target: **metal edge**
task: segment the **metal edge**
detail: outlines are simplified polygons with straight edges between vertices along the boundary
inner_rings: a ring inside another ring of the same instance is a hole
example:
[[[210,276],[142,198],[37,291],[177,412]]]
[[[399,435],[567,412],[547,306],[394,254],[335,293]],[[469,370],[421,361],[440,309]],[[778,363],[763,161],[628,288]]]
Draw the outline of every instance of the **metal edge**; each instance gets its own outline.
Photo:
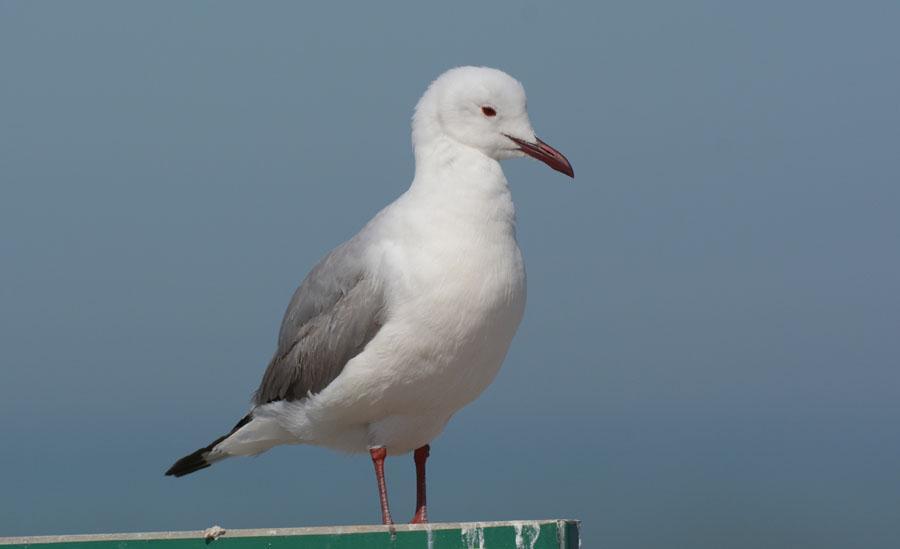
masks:
[[[310,527],[243,529],[227,529],[222,538],[236,538],[278,536],[333,535],[385,532],[392,533],[396,532],[482,528],[513,527],[517,524],[527,523],[536,524],[554,524],[559,532],[564,532],[566,523],[578,523],[579,521],[564,519],[539,520],[435,523],[425,524],[405,524],[389,526],[379,525],[357,525]],[[100,534],[54,535],[13,537],[0,537],[0,545],[17,545],[107,541],[137,541],[187,539],[204,539],[205,535],[203,530],[189,531],[121,533]]]
[[[557,519],[557,538],[559,549],[581,549],[582,545],[581,532],[581,521],[574,519]],[[569,534],[571,530],[574,534],[574,538],[569,540]]]

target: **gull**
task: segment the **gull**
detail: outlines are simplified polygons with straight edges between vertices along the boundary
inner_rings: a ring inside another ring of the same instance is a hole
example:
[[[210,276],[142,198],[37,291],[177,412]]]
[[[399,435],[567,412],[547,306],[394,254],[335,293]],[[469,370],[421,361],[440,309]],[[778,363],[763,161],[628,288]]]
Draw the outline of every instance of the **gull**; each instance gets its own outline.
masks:
[[[536,137],[527,114],[525,89],[516,79],[497,69],[467,66],[450,69],[433,81],[416,105],[412,126],[416,173],[409,189],[366,224],[359,233],[327,254],[307,275],[293,295],[282,322],[274,354],[253,397],[251,409],[229,433],[175,462],[165,474],[181,477],[229,457],[256,455],[282,444],[312,444],[352,453],[369,453],[374,464],[383,524],[392,524],[384,474],[385,456],[413,452],[417,481],[416,509],[411,523],[427,523],[425,468],[431,441],[439,435],[454,413],[478,397],[496,376],[523,315],[526,298],[526,274],[516,235],[515,207],[499,161],[528,155],[573,178],[573,168],[563,154]]]

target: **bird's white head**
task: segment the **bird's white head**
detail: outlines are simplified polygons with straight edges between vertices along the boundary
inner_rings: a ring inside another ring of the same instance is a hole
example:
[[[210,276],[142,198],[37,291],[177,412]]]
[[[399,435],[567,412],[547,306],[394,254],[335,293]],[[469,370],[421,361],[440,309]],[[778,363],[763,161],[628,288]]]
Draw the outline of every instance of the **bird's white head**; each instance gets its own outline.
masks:
[[[444,138],[477,150],[489,157],[498,160],[528,155],[540,160],[556,170],[574,178],[572,166],[562,153],[537,138],[529,120],[524,88],[517,80],[500,70],[484,67],[465,66],[448,70],[434,81],[418,102],[413,120],[413,144],[417,151]]]

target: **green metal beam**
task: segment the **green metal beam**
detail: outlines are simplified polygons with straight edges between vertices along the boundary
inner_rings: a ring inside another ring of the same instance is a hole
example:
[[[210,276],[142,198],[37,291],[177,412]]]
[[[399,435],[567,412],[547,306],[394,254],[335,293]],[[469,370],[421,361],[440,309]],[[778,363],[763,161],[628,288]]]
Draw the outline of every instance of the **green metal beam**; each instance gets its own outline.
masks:
[[[439,523],[424,525],[318,527],[314,528],[231,530],[215,540],[207,539],[203,531],[24,537],[18,538],[0,538],[0,545],[5,549],[287,549],[538,549],[578,549],[580,545],[579,522],[570,520],[544,520],[536,521],[483,522],[479,523]]]

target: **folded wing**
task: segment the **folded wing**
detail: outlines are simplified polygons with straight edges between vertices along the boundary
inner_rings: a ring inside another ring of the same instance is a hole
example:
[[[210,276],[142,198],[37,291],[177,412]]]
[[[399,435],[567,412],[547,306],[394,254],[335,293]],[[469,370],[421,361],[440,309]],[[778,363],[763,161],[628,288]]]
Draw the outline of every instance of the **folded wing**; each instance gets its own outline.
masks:
[[[282,321],[277,349],[267,368],[260,385],[254,396],[254,405],[260,405],[281,400],[293,401],[321,391],[339,375],[348,361],[361,352],[382,326],[385,307],[381,282],[366,268],[361,245],[354,239],[335,249],[314,267],[295,292]]]

